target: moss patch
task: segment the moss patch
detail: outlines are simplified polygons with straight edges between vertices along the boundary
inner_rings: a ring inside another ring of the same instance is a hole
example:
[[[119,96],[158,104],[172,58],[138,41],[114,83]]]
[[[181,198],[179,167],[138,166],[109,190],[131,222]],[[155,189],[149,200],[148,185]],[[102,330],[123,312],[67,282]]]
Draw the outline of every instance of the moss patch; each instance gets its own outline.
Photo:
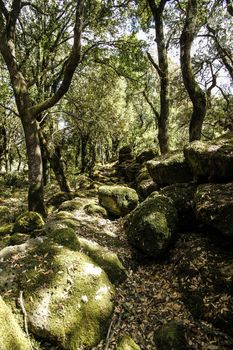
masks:
[[[140,348],[129,335],[124,335],[119,339],[116,350],[140,350]]]
[[[51,239],[55,242],[71,249],[74,250],[78,251],[80,249],[80,245],[79,241],[75,232],[72,228],[61,228],[54,230],[49,233],[48,236]]]
[[[1,297],[0,298],[0,349],[7,350],[31,350],[31,348],[26,336],[20,327],[13,315],[11,310],[5,303]]]
[[[33,230],[40,229],[43,227],[44,223],[42,216],[38,213],[29,211],[22,214],[16,219],[13,230],[15,232],[21,232],[23,233],[32,232]]]

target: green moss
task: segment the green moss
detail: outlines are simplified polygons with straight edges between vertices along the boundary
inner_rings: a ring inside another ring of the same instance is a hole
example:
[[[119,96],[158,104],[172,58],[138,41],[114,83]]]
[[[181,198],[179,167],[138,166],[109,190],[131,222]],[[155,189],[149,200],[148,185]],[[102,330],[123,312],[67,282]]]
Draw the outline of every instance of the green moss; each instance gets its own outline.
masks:
[[[7,350],[31,350],[31,348],[26,336],[18,324],[12,313],[11,309],[6,305],[1,297],[0,298],[0,349]]]
[[[20,232],[25,233],[30,232],[36,229],[40,229],[43,227],[44,223],[44,221],[42,217],[39,213],[30,211],[22,214],[16,219],[16,222],[15,222],[13,231],[16,232]]]
[[[91,203],[87,205],[84,208],[85,212],[90,215],[97,215],[101,216],[105,218],[107,217],[107,213],[106,209],[100,206],[93,203]]]
[[[72,200],[63,202],[59,207],[59,211],[67,211],[80,210],[83,206],[83,201],[82,201],[79,199],[74,199]]]
[[[99,188],[99,193],[98,193],[100,205],[104,207],[109,213],[110,214],[117,217],[124,216],[134,209],[138,204],[138,196],[136,191],[130,188],[121,186],[103,186]]]
[[[0,226],[0,236],[11,234],[13,231],[13,224],[4,224],[6,225]]]
[[[106,275],[100,267],[96,266],[90,258],[79,252],[75,252],[58,246],[53,244],[44,242],[33,250],[20,262],[29,268],[26,273],[19,276],[19,287],[25,289],[25,305],[28,315],[30,326],[37,335],[50,340],[55,340],[63,349],[75,350],[84,346],[91,347],[97,344],[106,332],[108,328],[112,311],[112,304],[111,300],[114,295],[114,290]],[[38,269],[38,260],[40,264]]]
[[[9,241],[9,245],[18,245],[24,243],[29,239],[31,238],[31,236],[27,234],[20,233],[16,233],[11,236]]]
[[[78,250],[80,249],[80,245],[79,241],[75,232],[72,228],[62,228],[51,231],[47,236],[55,242],[69,248],[73,250]]]
[[[186,340],[185,341],[184,331],[183,327],[175,322],[172,321],[162,326],[161,326],[160,330],[155,335],[155,339],[158,350],[187,350],[188,346]]]
[[[107,274],[111,282],[115,284],[119,283],[124,281],[127,277],[126,271],[124,267],[116,254],[101,246],[95,242],[85,239],[80,237],[79,240],[81,247],[82,251],[93,259]]]
[[[140,348],[129,335],[123,335],[119,340],[116,350],[140,350]]]
[[[160,195],[156,192],[155,192],[138,206],[128,217],[125,223],[126,234],[131,244],[137,247],[145,254],[149,256],[158,257],[166,250],[171,242],[172,237],[176,231],[177,223],[177,212],[171,199],[165,196]]]

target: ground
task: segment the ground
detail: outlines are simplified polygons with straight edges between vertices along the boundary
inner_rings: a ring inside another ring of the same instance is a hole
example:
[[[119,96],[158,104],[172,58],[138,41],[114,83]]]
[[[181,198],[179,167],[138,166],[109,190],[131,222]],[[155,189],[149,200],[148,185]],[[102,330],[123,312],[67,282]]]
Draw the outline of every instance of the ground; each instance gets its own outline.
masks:
[[[154,334],[161,326],[174,319],[185,327],[185,336],[191,350],[233,350],[233,340],[232,335],[215,326],[208,319],[193,316],[191,310],[184,297],[185,283],[203,290],[208,290],[208,297],[217,308],[229,308],[225,298],[226,290],[212,288],[215,273],[206,278],[201,278],[206,265],[218,268],[224,268],[233,264],[233,258],[231,250],[219,249],[218,245],[203,244],[209,240],[206,232],[195,233],[191,232],[179,234],[176,242],[164,259],[159,261],[146,260],[129,245],[123,227],[124,219],[110,220],[99,217],[95,219],[84,212],[76,219],[89,224],[77,228],[76,232],[85,238],[93,240],[116,253],[123,263],[127,270],[128,276],[127,280],[116,287],[116,296],[115,307],[108,333],[102,342],[91,350],[116,350],[116,344],[120,337],[126,333],[130,335],[142,350],[157,350],[154,340]],[[2,199],[2,205],[14,202],[12,193]],[[43,349],[50,350],[59,350],[55,345],[43,343]],[[25,204],[25,192],[21,191],[20,197]],[[196,266],[192,269],[196,272],[192,276],[191,263]],[[94,193],[91,193],[93,201],[97,198]],[[193,256],[192,252],[198,252],[197,256]],[[17,203],[20,209],[21,204],[19,199]],[[230,291],[227,296],[229,302]],[[198,257],[197,261],[191,260]]]

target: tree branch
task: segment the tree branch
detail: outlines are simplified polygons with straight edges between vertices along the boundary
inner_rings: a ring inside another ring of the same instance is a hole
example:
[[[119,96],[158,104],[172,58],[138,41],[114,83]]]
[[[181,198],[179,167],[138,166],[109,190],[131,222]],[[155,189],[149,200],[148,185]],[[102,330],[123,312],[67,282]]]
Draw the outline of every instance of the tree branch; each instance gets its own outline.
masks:
[[[153,66],[156,70],[160,77],[161,75],[162,77],[162,72],[159,66],[158,66],[149,52],[147,52],[147,56],[149,60]]]

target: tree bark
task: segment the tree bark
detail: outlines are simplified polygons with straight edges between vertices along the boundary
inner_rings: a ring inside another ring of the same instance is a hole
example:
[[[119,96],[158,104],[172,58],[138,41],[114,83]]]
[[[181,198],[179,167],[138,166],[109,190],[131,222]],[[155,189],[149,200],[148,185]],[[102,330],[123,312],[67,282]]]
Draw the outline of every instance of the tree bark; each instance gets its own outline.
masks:
[[[40,143],[38,130],[36,118],[27,111],[21,115],[21,119],[24,131],[26,144],[28,164],[29,192],[28,190],[28,207],[29,211],[35,211],[42,214],[43,216],[47,215],[46,209],[44,203],[44,194],[42,162]]]
[[[153,15],[155,23],[156,42],[157,46],[158,62],[158,66],[150,55],[149,58],[159,75],[160,81],[160,108],[159,112],[156,116],[158,121],[158,138],[161,155],[169,152],[169,144],[168,127],[170,112],[169,84],[168,60],[167,57],[167,50],[164,32],[163,15],[164,8],[167,0],[161,0],[157,6],[154,0],[147,0],[149,6]]]
[[[184,84],[187,91],[192,102],[193,109],[189,125],[189,141],[200,140],[201,138],[201,132],[204,119],[206,114],[207,108],[207,101],[205,92],[201,89],[195,78],[191,62],[191,50],[192,44],[194,40],[196,32],[196,21],[198,10],[197,0],[189,0],[186,11],[186,15],[185,24],[181,35],[180,42],[180,54],[181,68]]]

